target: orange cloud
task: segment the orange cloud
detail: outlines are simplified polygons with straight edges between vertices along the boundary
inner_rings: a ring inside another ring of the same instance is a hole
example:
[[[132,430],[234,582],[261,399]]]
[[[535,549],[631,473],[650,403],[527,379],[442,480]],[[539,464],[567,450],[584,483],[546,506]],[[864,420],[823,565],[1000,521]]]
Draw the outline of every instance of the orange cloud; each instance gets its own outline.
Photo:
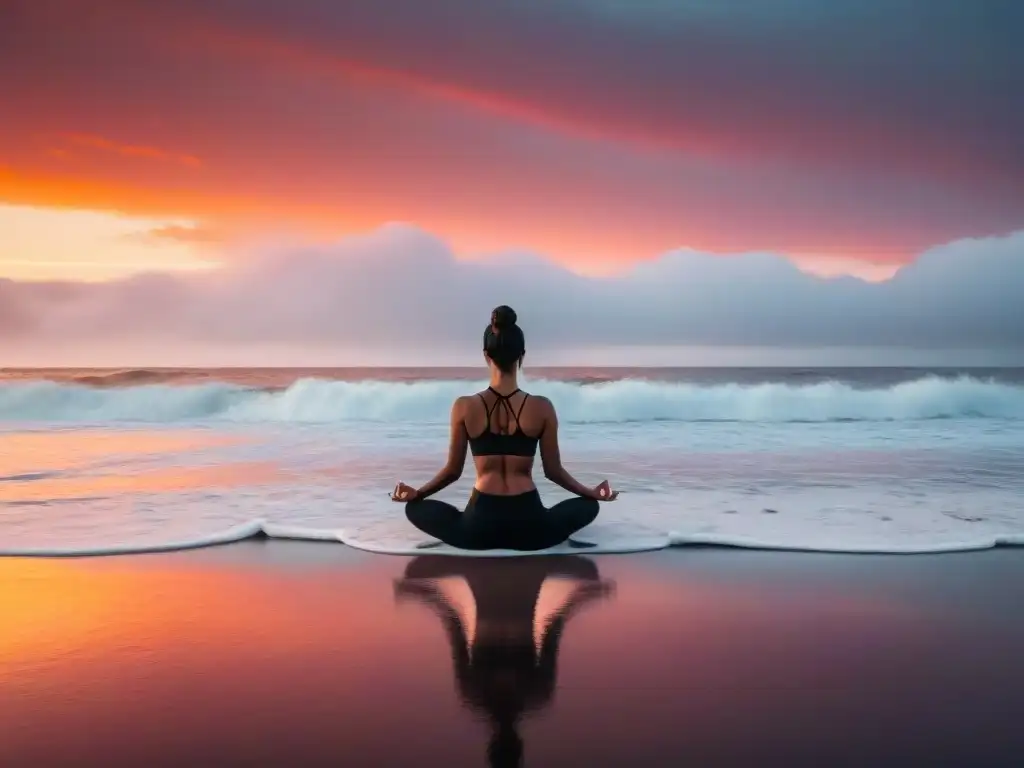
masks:
[[[65,42],[52,57],[27,44],[11,51],[15,108],[0,130],[8,171],[0,167],[0,200],[16,204],[72,207],[199,222],[202,229],[159,228],[155,239],[210,243],[274,231],[320,240],[373,229],[392,220],[410,223],[439,234],[462,256],[515,249],[538,252],[584,272],[605,273],[679,247],[718,253],[772,250],[811,265],[901,264],[935,243],[1010,231],[1020,225],[1019,206],[996,186],[980,189],[890,175],[875,154],[870,167],[837,173],[834,163],[823,169],[771,160],[758,126],[801,129],[783,144],[844,157],[850,141],[867,142],[871,134],[844,123],[843,132],[808,132],[813,115],[774,109],[760,121],[731,120],[741,99],[697,89],[682,103],[654,99],[643,78],[602,80],[598,61],[565,98],[566,72],[523,61],[523,71],[513,78],[498,56],[471,67],[428,35],[360,37],[343,24],[329,31],[233,19],[194,4],[109,3],[94,9],[48,0],[65,15],[26,10],[25,41],[35,33]],[[59,135],[64,143],[48,152],[37,140]],[[128,66],[139,70],[137,79],[116,76]],[[422,60],[426,50],[436,50],[438,62]],[[391,33],[414,28],[398,23]]]
[[[51,207],[115,211],[132,216],[180,217],[208,222],[197,228],[167,226],[151,233],[156,237],[195,244],[225,242],[232,238],[287,233],[322,240],[371,230],[392,219],[418,224],[443,235],[459,255],[474,257],[506,249],[538,251],[562,264],[590,274],[606,274],[681,246],[708,252],[733,253],[760,249],[777,251],[806,263],[837,258],[847,263],[905,264],[928,242],[926,233],[872,233],[869,243],[825,225],[805,228],[799,241],[788,239],[784,223],[756,232],[709,222],[666,226],[659,213],[626,201],[620,216],[630,221],[630,227],[620,226],[618,220],[593,220],[592,210],[606,201],[588,199],[592,191],[572,182],[564,196],[574,201],[545,206],[543,196],[535,200],[509,199],[501,208],[439,197],[405,199],[396,192],[387,208],[378,200],[352,201],[312,193],[306,198],[275,197],[269,189],[252,185],[242,194],[233,178],[213,179],[203,187],[172,186],[155,179],[152,186],[131,179],[83,177],[75,174],[37,171],[20,172],[0,167],[0,201]],[[514,185],[502,168],[491,169],[496,188]]]
[[[142,145],[123,144],[101,136],[76,133],[62,133],[62,138],[74,145],[94,149],[106,151],[129,157],[135,157],[174,163],[194,168],[199,168],[203,166],[202,160],[192,155],[172,152],[160,148]]]
[[[226,233],[213,227],[195,226],[168,225],[152,229],[147,233],[149,237],[192,244],[211,244],[222,243],[226,237]]]

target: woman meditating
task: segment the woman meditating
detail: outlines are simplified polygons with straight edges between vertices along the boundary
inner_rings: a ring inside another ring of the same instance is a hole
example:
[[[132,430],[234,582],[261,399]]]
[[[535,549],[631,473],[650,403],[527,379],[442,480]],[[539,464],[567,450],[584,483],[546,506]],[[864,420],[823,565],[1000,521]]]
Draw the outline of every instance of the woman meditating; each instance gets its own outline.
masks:
[[[558,419],[550,400],[520,391],[516,378],[525,354],[525,340],[515,312],[508,306],[496,307],[483,337],[484,358],[490,371],[490,384],[485,391],[457,398],[452,407],[448,462],[436,477],[418,489],[399,481],[391,499],[405,503],[408,521],[428,535],[456,547],[475,550],[508,549],[530,551],[548,548],[565,542],[572,534],[593,522],[599,512],[599,501],[614,501],[618,494],[604,481],[590,489],[573,478],[562,465],[558,442]],[[441,500],[428,498],[460,479],[468,449],[472,452],[477,475],[473,492],[464,512]],[[546,509],[531,477],[538,443],[546,479],[577,495]]]

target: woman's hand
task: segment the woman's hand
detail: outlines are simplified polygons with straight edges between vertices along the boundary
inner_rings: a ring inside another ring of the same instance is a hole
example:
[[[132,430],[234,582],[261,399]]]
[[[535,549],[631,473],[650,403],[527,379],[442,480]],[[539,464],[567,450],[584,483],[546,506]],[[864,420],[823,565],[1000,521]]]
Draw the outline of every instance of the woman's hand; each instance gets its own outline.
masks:
[[[415,500],[418,494],[416,489],[400,481],[391,495],[392,501],[404,503]]]
[[[618,491],[614,491],[612,490],[608,481],[604,480],[592,490],[595,499],[599,501],[614,501],[618,495]]]

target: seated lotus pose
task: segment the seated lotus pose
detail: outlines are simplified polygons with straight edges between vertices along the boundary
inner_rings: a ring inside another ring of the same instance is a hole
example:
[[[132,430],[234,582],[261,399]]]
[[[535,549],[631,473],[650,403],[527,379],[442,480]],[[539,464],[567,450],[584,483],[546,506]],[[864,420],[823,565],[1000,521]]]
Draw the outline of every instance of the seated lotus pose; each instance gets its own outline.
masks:
[[[550,400],[520,391],[516,377],[525,353],[525,340],[515,312],[508,306],[496,307],[483,337],[484,357],[490,371],[490,385],[485,391],[457,398],[452,408],[448,463],[434,479],[418,489],[399,481],[392,495],[393,501],[406,503],[408,521],[428,535],[456,547],[475,550],[508,549],[530,551],[548,548],[562,543],[597,517],[600,501],[614,501],[618,494],[604,481],[590,489],[573,478],[562,465],[558,442],[558,419]],[[428,498],[461,478],[468,448],[472,452],[477,475],[474,490],[464,512],[443,501]],[[545,509],[531,475],[538,443],[546,478],[577,496]]]

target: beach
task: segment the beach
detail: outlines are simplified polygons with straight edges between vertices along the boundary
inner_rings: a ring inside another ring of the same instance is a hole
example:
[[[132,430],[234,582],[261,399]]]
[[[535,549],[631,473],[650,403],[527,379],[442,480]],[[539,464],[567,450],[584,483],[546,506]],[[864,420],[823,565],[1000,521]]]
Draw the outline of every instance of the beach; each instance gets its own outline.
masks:
[[[175,553],[98,558],[0,560],[0,717],[4,766],[165,765],[488,765],[489,707],[512,707],[519,740],[498,742],[492,765],[690,765],[1015,765],[1020,753],[1019,711],[1024,710],[1024,617],[1019,610],[1024,559],[1016,549],[911,557],[678,549],[637,555],[499,560],[373,555],[335,544],[254,541]],[[566,622],[545,681],[534,668],[493,660],[500,644],[523,643],[485,603],[487,589],[502,589],[501,605],[523,602],[514,591],[542,576],[534,621],[536,648],[546,649],[544,630],[584,582],[582,603]],[[423,583],[439,587],[477,656],[461,663],[438,612],[428,605]]]

